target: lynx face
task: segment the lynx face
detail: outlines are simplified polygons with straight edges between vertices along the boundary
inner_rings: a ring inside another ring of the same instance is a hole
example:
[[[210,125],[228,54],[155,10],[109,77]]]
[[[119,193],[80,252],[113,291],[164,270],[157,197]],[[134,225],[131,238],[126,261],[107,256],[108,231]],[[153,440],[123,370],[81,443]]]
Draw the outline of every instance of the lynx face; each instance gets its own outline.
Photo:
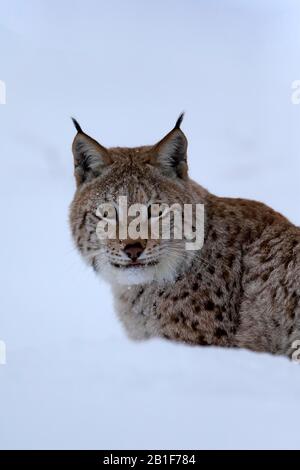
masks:
[[[187,173],[187,164],[186,159],[187,141],[180,127],[183,115],[181,115],[172,131],[154,146],[131,148],[105,148],[84,133],[76,121],[74,122],[78,132],[73,143],[73,149],[77,190],[71,206],[70,220],[73,237],[78,248],[85,260],[102,276],[110,282],[124,284],[135,284],[174,279],[192,258],[192,253],[185,250],[185,239],[169,239],[142,239],[120,238],[118,234],[118,202],[120,196],[127,196],[128,205],[139,203],[148,206],[155,203],[175,204],[193,203],[193,195]],[[101,217],[97,208],[104,203],[109,203],[116,207],[117,236],[113,239],[99,239],[96,230]],[[151,223],[151,210],[149,210],[149,223]],[[162,213],[157,215],[163,217]]]

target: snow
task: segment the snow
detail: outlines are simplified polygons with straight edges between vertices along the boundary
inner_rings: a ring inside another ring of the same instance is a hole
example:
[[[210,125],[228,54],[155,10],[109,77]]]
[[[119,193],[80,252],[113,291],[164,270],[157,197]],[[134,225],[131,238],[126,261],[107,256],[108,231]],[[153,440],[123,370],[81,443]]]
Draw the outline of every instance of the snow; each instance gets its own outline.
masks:
[[[0,339],[7,344],[7,365],[0,365],[0,448],[10,449],[57,448],[149,448],[189,449],[198,448],[299,448],[300,394],[299,365],[282,358],[245,351],[183,346],[156,339],[143,343],[132,343],[126,337],[113,311],[110,290],[82,263],[73,246],[68,229],[68,208],[74,189],[70,146],[74,133],[69,116],[75,115],[84,129],[105,145],[136,145],[155,142],[171,128],[182,110],[187,111],[183,127],[188,137],[191,176],[215,193],[262,200],[282,212],[299,225],[300,123],[300,106],[291,104],[291,83],[299,78],[300,6],[298,1],[218,0],[147,2],[113,0],[77,2],[2,1],[0,25],[0,79],[6,83],[6,105],[0,105],[1,206]]]

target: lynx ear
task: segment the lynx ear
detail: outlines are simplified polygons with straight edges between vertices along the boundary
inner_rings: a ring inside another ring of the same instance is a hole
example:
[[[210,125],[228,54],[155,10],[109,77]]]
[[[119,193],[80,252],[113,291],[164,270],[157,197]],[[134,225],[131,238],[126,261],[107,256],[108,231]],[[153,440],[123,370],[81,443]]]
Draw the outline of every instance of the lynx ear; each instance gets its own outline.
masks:
[[[188,176],[187,172],[188,168],[187,163],[187,140],[184,134],[180,128],[181,123],[183,118],[183,114],[181,114],[178,119],[173,129],[160,141],[152,148],[152,156],[151,163],[156,166],[159,166],[166,175],[172,177],[178,177],[184,179]]]
[[[76,180],[78,186],[85,182],[90,181],[100,175],[105,168],[107,166],[111,163],[111,159],[108,150],[82,131],[81,127],[76,120],[72,118],[75,127],[77,131],[77,134],[74,139],[72,147],[74,158],[74,172]]]

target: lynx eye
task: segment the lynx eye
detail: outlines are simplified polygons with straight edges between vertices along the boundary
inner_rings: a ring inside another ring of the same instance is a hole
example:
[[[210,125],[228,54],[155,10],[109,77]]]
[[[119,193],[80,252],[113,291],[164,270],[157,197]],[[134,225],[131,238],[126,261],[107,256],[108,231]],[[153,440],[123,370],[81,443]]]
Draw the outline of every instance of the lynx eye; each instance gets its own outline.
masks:
[[[168,210],[168,206],[165,204],[152,204],[148,206],[148,219],[153,218],[160,218],[167,214]]]
[[[116,210],[114,206],[110,204],[103,204],[97,208],[96,215],[99,219],[105,219],[112,220],[116,220],[117,216],[117,214]]]

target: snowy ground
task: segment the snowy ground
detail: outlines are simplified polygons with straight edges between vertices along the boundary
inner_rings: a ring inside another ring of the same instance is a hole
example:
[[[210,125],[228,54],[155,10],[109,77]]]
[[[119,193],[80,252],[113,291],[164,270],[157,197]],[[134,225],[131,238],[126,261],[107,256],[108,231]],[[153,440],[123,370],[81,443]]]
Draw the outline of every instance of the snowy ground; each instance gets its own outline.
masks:
[[[74,190],[70,146],[74,133],[69,117],[74,114],[86,130],[107,145],[134,145],[154,142],[170,129],[182,109],[187,113],[183,127],[189,139],[190,168],[193,177],[217,194],[260,199],[283,212],[299,225],[300,127],[300,106],[291,105],[291,82],[300,78],[299,60],[300,42],[300,6],[298,1],[218,0],[140,2],[127,0],[77,2],[2,1],[0,23],[0,77],[7,85],[7,105],[0,105],[1,210],[0,337],[7,345],[7,364],[0,367],[0,448],[300,448],[299,430],[300,412],[300,366],[283,359],[243,351],[185,347],[158,340],[136,345],[127,340],[114,314],[108,286],[100,283],[78,257],[71,242],[67,224],[68,206]]]

